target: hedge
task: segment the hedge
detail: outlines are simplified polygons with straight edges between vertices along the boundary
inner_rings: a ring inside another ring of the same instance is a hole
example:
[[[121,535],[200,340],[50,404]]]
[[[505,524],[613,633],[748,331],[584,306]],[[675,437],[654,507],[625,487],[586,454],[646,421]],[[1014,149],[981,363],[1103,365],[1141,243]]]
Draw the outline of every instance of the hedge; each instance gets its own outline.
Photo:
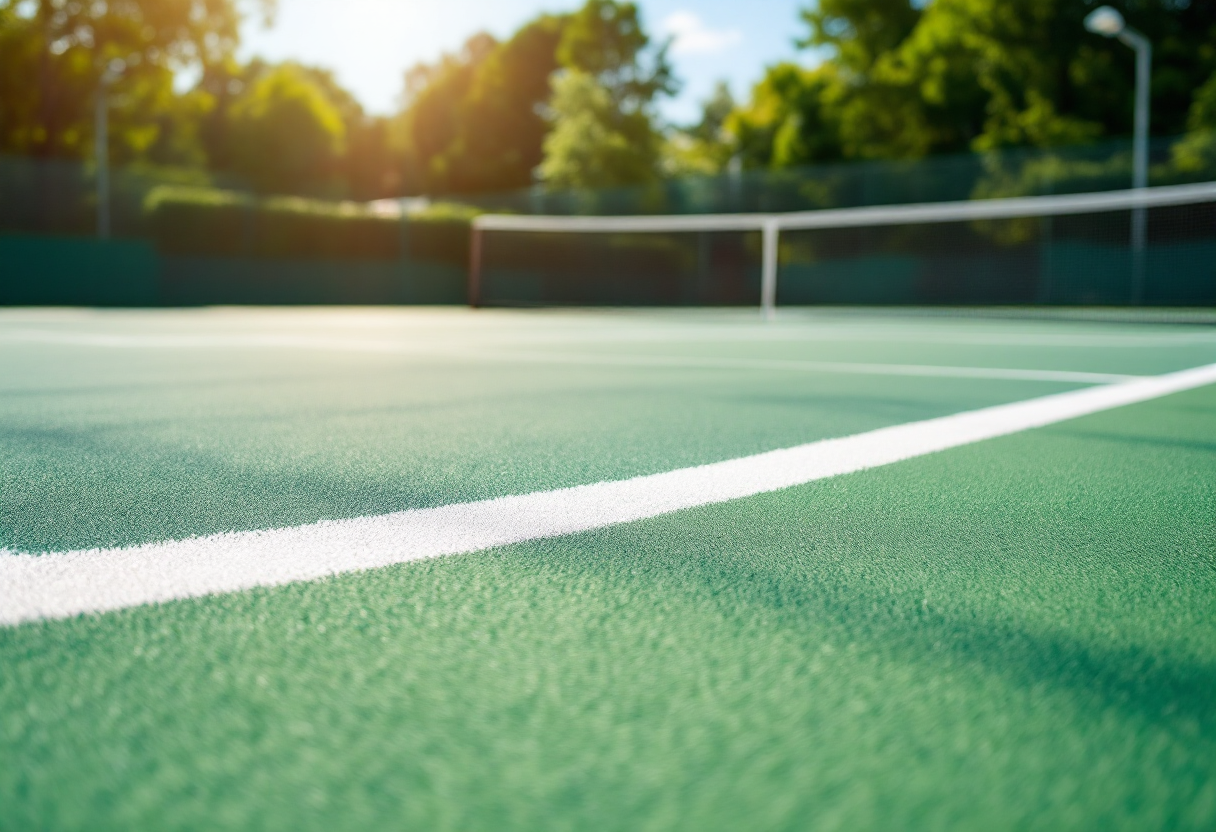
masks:
[[[420,260],[462,265],[467,262],[470,222],[477,210],[466,206],[439,203],[423,213],[403,217],[385,216],[356,203],[339,203],[288,197],[261,198],[238,192],[204,188],[168,186],[150,191],[144,205],[146,224],[159,252],[170,256],[203,256],[308,260]]]

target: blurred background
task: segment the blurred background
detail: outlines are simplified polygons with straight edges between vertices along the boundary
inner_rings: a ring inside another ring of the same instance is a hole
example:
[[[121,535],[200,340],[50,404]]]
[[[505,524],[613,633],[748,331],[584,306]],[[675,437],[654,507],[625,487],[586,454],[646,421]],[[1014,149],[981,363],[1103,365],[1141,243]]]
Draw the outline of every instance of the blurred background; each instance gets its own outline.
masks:
[[[769,0],[749,4],[688,0],[545,2],[523,0],[0,0],[0,303],[185,304],[218,303],[465,303],[470,220],[482,211],[533,214],[689,214],[780,211],[1118,190],[1132,185],[1136,53],[1082,25],[1097,3],[1069,0]],[[1216,181],[1216,0],[1127,0],[1113,5],[1153,44],[1148,185]],[[752,303],[755,240],[656,242],[639,258],[674,276],[673,291],[575,292],[573,302]],[[942,295],[934,302],[1216,303],[1216,287],[1197,284],[1139,298],[1090,280],[1083,291]],[[914,296],[871,279],[865,292],[829,286],[791,302],[901,302]],[[699,291],[678,274],[705,259],[738,272],[737,286]],[[548,255],[576,272],[603,257],[603,246],[573,256],[568,248]],[[782,262],[815,257],[792,243]],[[833,279],[853,285],[869,279],[846,270]],[[1002,228],[990,242],[1026,233]]]

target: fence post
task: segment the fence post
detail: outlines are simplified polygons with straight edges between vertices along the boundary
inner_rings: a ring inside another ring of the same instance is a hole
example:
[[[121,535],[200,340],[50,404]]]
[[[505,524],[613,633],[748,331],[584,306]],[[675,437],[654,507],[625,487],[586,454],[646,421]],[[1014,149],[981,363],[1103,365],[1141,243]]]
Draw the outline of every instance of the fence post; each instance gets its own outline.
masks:
[[[471,308],[478,308],[481,304],[482,233],[475,217],[471,223],[470,250],[470,257],[468,279],[468,303]]]

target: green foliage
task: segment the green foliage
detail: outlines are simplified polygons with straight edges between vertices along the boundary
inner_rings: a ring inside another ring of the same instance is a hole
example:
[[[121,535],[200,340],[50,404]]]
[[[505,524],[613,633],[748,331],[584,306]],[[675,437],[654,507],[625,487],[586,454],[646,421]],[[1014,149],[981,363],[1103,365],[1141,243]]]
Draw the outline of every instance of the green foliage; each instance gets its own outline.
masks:
[[[726,82],[719,82],[710,97],[702,103],[702,116],[698,122],[686,128],[673,130],[667,138],[663,152],[663,171],[666,176],[711,175],[721,173],[727,166],[734,154],[733,143],[725,125],[737,106]]]
[[[434,66],[418,65],[407,72],[405,92],[407,107],[403,115],[406,149],[414,166],[412,184],[426,189],[441,188],[456,176],[460,165],[453,163],[461,150],[461,103],[467,96],[478,66],[494,46],[494,40],[489,35],[479,35],[469,39],[459,55],[445,55]]]
[[[92,96],[96,81],[88,51],[76,45],[52,54],[44,29],[35,18],[18,16],[13,3],[3,3],[0,7],[0,150],[11,154],[85,156],[92,133],[91,117]],[[44,84],[54,95],[43,94]]]
[[[544,15],[526,24],[508,40],[495,46],[479,65],[470,86],[461,121],[460,158],[451,162],[455,191],[479,191],[504,190],[529,184],[533,169],[541,162],[543,138],[549,129],[540,107],[549,95],[549,78],[557,67],[556,51],[564,26],[562,17]]]
[[[1050,149],[1131,133],[1134,54],[1122,44],[1090,34],[1080,24],[1092,0],[818,0],[800,14],[807,31],[800,43],[825,57],[815,69],[786,62],[770,67],[747,101],[737,107],[724,86],[713,94],[696,125],[659,130],[653,102],[676,89],[665,45],[651,43],[634,2],[589,0],[572,13],[538,15],[505,40],[474,34],[459,52],[409,70],[400,114],[391,119],[369,116],[328,70],[296,64],[237,63],[233,56],[239,21],[237,0],[0,0],[0,153],[90,159],[93,143],[93,109],[102,69],[112,63],[123,69],[110,95],[110,154],[115,165],[205,169],[242,175],[263,192],[371,199],[404,193],[473,193],[524,188],[540,178],[552,186],[583,188],[652,183],[658,176],[717,175],[737,156],[747,167],[777,169],[844,160],[898,159],[1023,147]],[[1192,132],[1174,151],[1170,176],[1193,178],[1216,167],[1216,7],[1212,0],[1115,0],[1129,21],[1154,41],[1153,130],[1158,136]],[[1033,190],[1043,171],[1000,168],[989,179],[993,191]],[[202,81],[186,94],[173,90],[175,71],[201,68]],[[1097,182],[1111,171],[1060,173],[1055,174]]]
[[[347,138],[345,155],[341,163],[348,198],[368,200],[400,195],[402,182],[400,153],[394,148],[389,118],[378,116],[361,115],[346,126]]]
[[[196,92],[207,96],[215,104],[200,121],[199,134],[210,168],[230,172],[242,170],[248,165],[239,143],[244,134],[234,126],[234,110],[264,78],[282,70],[314,88],[327,103],[322,109],[332,109],[340,117],[344,139],[341,152],[329,164],[328,170],[297,177],[278,189],[368,200],[400,193],[401,182],[399,153],[393,148],[388,120],[382,117],[367,116],[354,96],[339,85],[329,70],[295,63],[276,65],[255,59],[244,66],[230,60],[208,67]]]
[[[1132,162],[1130,151],[1111,155],[1104,159],[1073,159],[1064,154],[1051,153],[1026,160],[1005,161],[999,154],[989,154],[986,175],[979,181],[973,193],[974,198],[998,198],[1038,194],[1050,189],[1065,192],[1083,192],[1107,189],[1126,185],[1131,178]]]
[[[675,91],[675,84],[666,55],[666,47],[661,48],[650,62],[643,61],[643,55],[650,42],[641,24],[635,3],[612,0],[587,0],[584,6],[570,17],[557,52],[557,58],[562,66],[594,76],[602,87],[611,93],[617,106],[623,110],[641,110],[660,94],[669,94]]]
[[[448,201],[436,201],[419,211],[409,213],[408,218],[409,222],[446,222],[451,221],[469,223],[477,216],[485,213],[485,209],[463,203]]]
[[[726,122],[726,128],[734,138],[741,156],[749,166],[779,168],[838,159],[842,154],[838,107],[834,106],[833,95],[838,89],[833,68],[829,65],[816,70],[809,70],[792,63],[782,63],[771,67],[753,90],[751,102],[731,113]]]
[[[752,100],[731,117],[730,128],[747,165],[779,168],[841,158],[917,158],[928,154],[1027,146],[1047,148],[1130,134],[1134,91],[1133,52],[1121,44],[1086,32],[1081,22],[1093,5],[1085,0],[938,0],[927,4],[901,0],[822,0],[801,15],[811,31],[801,45],[827,50],[827,60],[815,71],[788,64],[773,66],[753,92]],[[1153,131],[1175,135],[1185,129],[1193,91],[1216,69],[1216,6],[1210,2],[1149,1],[1117,3],[1129,21],[1154,41]]]
[[[321,191],[371,199],[400,189],[399,161],[393,153],[386,120],[367,117],[356,100],[326,70],[292,64],[283,69],[255,60],[242,67],[232,58],[238,20],[236,0],[120,0],[103,3],[51,0],[34,3],[0,0],[0,153],[88,158],[92,155],[95,97],[103,67],[114,65],[122,70],[108,95],[110,154],[115,165],[151,164],[258,173],[253,180],[266,190]],[[202,69],[202,80],[196,88],[181,94],[173,89],[174,72],[189,67]],[[283,143],[297,122],[305,125],[303,143]],[[256,4],[266,11],[274,5],[267,0]],[[256,102],[253,89],[261,89],[263,101]]]
[[[154,188],[146,196],[144,202],[145,214],[154,215],[166,205],[183,204],[198,206],[223,206],[252,204],[252,198],[246,193],[201,186],[164,185]]]
[[[406,192],[453,193],[504,190],[528,186],[544,157],[546,138],[555,123],[555,110],[550,106],[551,80],[558,69],[573,70],[591,77],[610,96],[612,108],[634,123],[643,112],[648,123],[653,120],[647,109],[655,96],[673,88],[670,66],[661,48],[650,60],[643,60],[649,43],[634,4],[592,0],[572,15],[539,15],[502,43],[485,33],[472,36],[458,54],[446,55],[433,64],[416,66],[407,73],[403,111],[394,124],[396,137],[406,159]],[[633,127],[627,126],[610,132],[630,133]]]
[[[469,39],[459,54],[443,56],[436,64],[415,66],[406,76],[406,104],[395,126],[407,159],[406,190],[413,192],[461,192],[503,190],[529,185],[534,167],[541,161],[543,139],[548,127],[540,111],[549,94],[549,77],[558,66],[556,53],[566,18],[546,14],[523,26],[511,39],[501,43],[482,33]]]
[[[660,138],[645,110],[621,111],[611,91],[589,73],[572,69],[555,78],[550,106],[554,127],[544,141],[545,158],[540,168],[541,177],[546,183],[558,187],[600,188],[626,184],[641,184],[657,179],[660,153]]]
[[[555,187],[599,188],[648,183],[659,177],[662,142],[650,106],[657,95],[671,93],[675,88],[664,46],[647,62],[643,57],[650,42],[641,25],[636,4],[611,0],[590,0],[570,18],[556,54],[565,71],[554,77],[548,115],[553,128],[544,141],[544,159],[538,171],[542,180]]]
[[[1188,115],[1188,129],[1196,131],[1200,131],[1216,129],[1216,71],[1195,93],[1192,106]]]
[[[1216,71],[1204,85],[1196,91],[1188,119],[1189,134],[1173,148],[1173,163],[1180,172],[1191,172],[1216,171]]]
[[[720,141],[723,137],[726,122],[737,105],[726,81],[718,81],[710,97],[702,103],[702,116],[699,122],[686,131],[691,137],[705,141]]]
[[[1086,142],[1119,127],[1122,120],[1114,115],[1119,103],[1105,98],[1096,87],[1101,80],[1115,83],[1108,60],[1110,44],[1087,33],[1080,22],[1089,9],[1082,0],[1005,0],[946,0],[929,8],[901,54],[903,68],[910,78],[919,79],[929,123],[940,126],[949,142],[970,139],[973,147],[980,150],[1023,145],[1045,147]],[[942,55],[953,56],[953,61],[941,63]]]
[[[236,0],[112,0],[102,3],[73,0],[0,0],[0,151],[47,156],[88,157],[91,148],[95,94],[106,66],[123,69],[112,89],[111,141],[117,162],[144,157],[159,162],[196,163],[202,160],[189,122],[208,106],[206,98],[177,97],[172,90],[173,71],[223,61],[235,48],[239,23]]]
[[[829,47],[834,51],[839,65],[856,73],[867,73],[879,58],[897,48],[913,30],[921,15],[918,4],[905,0],[820,0],[814,6],[802,12],[802,18],[810,29],[810,35],[800,42],[802,46]]]
[[[297,65],[288,63],[272,69],[253,84],[233,103],[230,114],[234,170],[246,177],[263,191],[280,192],[324,184],[334,178],[337,164],[345,144],[345,125],[338,110],[309,74]]]
[[[282,258],[291,259],[347,259],[390,260],[405,257],[463,265],[466,259],[470,221],[478,210],[452,203],[439,203],[407,219],[379,214],[360,203],[331,201],[293,197],[259,197],[246,193],[205,187],[163,186],[150,192],[143,203],[147,222],[159,250],[172,255]]]

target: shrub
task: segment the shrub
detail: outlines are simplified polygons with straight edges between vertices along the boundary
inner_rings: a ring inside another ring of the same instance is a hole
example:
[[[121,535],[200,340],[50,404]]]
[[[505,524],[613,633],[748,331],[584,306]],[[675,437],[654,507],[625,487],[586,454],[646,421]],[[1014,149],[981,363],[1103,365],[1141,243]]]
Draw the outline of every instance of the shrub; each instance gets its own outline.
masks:
[[[357,203],[320,201],[295,197],[260,198],[246,193],[205,188],[166,186],[151,191],[145,201],[145,214],[158,250],[168,255],[274,258],[286,259],[429,260],[463,265],[467,260],[470,220],[478,211],[468,206],[441,202],[420,213],[403,218],[380,215]]]

